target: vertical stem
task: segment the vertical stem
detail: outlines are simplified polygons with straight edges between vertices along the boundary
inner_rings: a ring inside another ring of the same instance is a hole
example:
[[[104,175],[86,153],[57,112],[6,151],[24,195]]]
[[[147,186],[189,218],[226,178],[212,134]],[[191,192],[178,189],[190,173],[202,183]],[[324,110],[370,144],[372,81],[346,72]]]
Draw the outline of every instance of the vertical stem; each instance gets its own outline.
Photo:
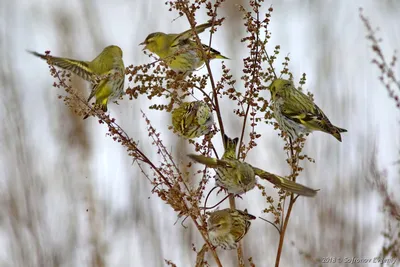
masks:
[[[209,78],[211,85],[213,96],[215,109],[221,133],[221,137],[224,144],[224,139],[223,137],[225,132],[224,129],[221,113],[218,98],[217,90],[211,69],[210,67],[209,60],[206,53],[203,48],[203,46],[199,37],[197,33],[194,29],[195,27],[195,23],[194,18],[190,15],[188,4],[186,4],[182,10],[185,14],[192,28],[194,40],[198,46],[199,51],[204,62],[209,75]],[[212,23],[214,23],[215,19],[214,17]],[[211,39],[212,34],[211,32],[210,37]]]
[[[191,217],[196,227],[202,236],[204,240],[210,249],[213,256],[218,266],[219,267],[223,267],[216,252],[214,247],[209,243],[208,239],[205,234],[202,230],[200,225],[199,225],[195,216],[193,215],[191,215]]]
[[[281,255],[282,253],[285,234],[288,224],[293,206],[296,200],[293,193],[290,196],[290,200],[286,216],[284,219],[282,214],[283,224],[282,228],[281,226],[280,237],[278,247],[275,264],[275,267],[279,267]],[[294,159],[294,156],[293,145],[291,137],[289,137],[290,149],[290,161],[293,177],[295,173]],[[282,213],[283,215],[284,206],[283,204]],[[295,182],[295,178],[294,176],[294,180]]]
[[[238,264],[240,267],[244,267],[243,251],[242,249],[241,242],[242,241],[238,242],[237,252]],[[235,197],[234,194],[230,194],[229,199],[230,209],[236,209],[235,201]]]
[[[283,228],[281,229],[279,242],[278,247],[275,264],[275,267],[279,267],[281,255],[283,248],[283,246],[285,234],[289,220],[293,205],[294,205],[295,201],[294,195],[292,193],[291,196],[288,209],[287,214],[284,220]]]

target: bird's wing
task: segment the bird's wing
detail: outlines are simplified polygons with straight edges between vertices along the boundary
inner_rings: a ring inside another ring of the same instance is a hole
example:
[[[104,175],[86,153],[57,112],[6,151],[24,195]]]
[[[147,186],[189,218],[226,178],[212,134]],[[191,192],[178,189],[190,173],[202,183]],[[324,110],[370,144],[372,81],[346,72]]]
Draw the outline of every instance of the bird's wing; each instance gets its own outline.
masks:
[[[192,29],[189,29],[177,35],[173,41],[171,45],[171,46],[175,46],[183,41],[191,38],[193,34],[192,31]],[[212,26],[212,23],[205,23],[195,27],[195,30],[197,34],[204,32],[204,30]]]
[[[204,51],[206,52],[210,51],[210,54],[211,58],[224,59],[229,59],[229,58],[224,56],[217,50],[213,48],[208,46],[209,45],[202,44],[203,48]]]
[[[316,195],[318,190],[315,190],[292,181],[283,177],[273,174],[270,173],[258,168],[254,167],[253,167],[255,174],[261,178],[270,182],[276,186],[280,188],[284,189],[290,192],[304,196],[311,197],[315,196]]]
[[[205,165],[208,167],[214,168],[223,167],[232,167],[229,161],[225,160],[216,159],[216,158],[207,157],[203,155],[193,154],[189,154],[188,157],[197,162]]]
[[[48,60],[49,63],[66,70],[68,70],[88,81],[91,81],[93,75],[93,71],[91,70],[89,66],[89,62],[85,61],[81,61],[72,59],[65,58],[55,57],[48,55],[41,54],[34,51],[27,51],[30,53],[45,60]]]
[[[237,210],[233,211],[239,213],[239,216],[242,216],[245,221],[245,228],[243,229],[244,228],[240,225],[235,225],[235,223],[238,224],[239,222],[239,220],[233,220],[233,224],[234,224],[231,230],[231,232],[235,238],[235,242],[239,242],[244,236],[248,231],[250,227],[251,223],[249,220],[254,220],[257,218],[256,217],[247,213],[247,210],[243,211]]]
[[[320,108],[314,103],[312,101],[309,97],[300,91],[297,90],[292,93],[286,101],[282,104],[281,109],[281,113],[286,117],[298,123],[303,124],[312,124],[318,122],[325,122],[330,125],[330,121]]]
[[[194,120],[196,116],[194,108],[195,108],[194,105],[190,104],[186,106],[186,110],[183,117],[184,117],[182,120],[182,124],[181,126],[182,130],[187,129],[188,129],[188,127],[192,125]]]

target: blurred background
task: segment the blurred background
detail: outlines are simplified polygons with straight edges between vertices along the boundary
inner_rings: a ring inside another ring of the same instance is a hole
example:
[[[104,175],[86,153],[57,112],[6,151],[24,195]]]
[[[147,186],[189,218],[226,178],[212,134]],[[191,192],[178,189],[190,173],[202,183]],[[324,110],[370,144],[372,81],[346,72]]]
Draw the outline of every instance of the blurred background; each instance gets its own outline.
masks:
[[[26,53],[26,49],[42,52],[49,50],[55,55],[91,61],[107,45],[118,45],[123,49],[125,66],[148,63],[153,60],[143,54],[139,45],[151,31],[180,32],[189,28],[188,22],[173,12],[161,0],[143,1],[15,0],[0,2],[0,91],[0,115],[2,123],[0,129],[0,266],[165,266],[164,259],[171,260],[179,266],[194,266],[196,254],[192,250],[192,243],[199,249],[204,243],[190,220],[186,220],[187,230],[181,226],[174,211],[150,192],[152,188],[123,148],[106,135],[107,128],[92,117],[83,121],[57,98],[62,91],[51,86],[54,81],[45,62]],[[282,58],[290,53],[289,67],[297,84],[303,72],[307,74],[307,83],[303,88],[313,93],[316,102],[336,125],[347,129],[341,144],[331,136],[319,132],[309,135],[304,151],[317,162],[304,164],[305,170],[297,180],[311,187],[321,189],[316,198],[299,198],[291,216],[280,266],[315,266],[302,254],[309,253],[313,258],[340,257],[374,258],[379,255],[384,242],[382,235],[385,225],[381,198],[367,182],[374,168],[385,172],[391,192],[399,192],[399,166],[393,163],[399,159],[400,138],[399,111],[378,79],[379,71],[370,63],[373,56],[366,38],[366,31],[359,17],[359,6],[363,8],[372,25],[380,28],[379,36],[383,38],[382,48],[388,60],[400,43],[400,1],[357,1],[277,0],[264,3],[265,13],[271,4],[274,8],[270,28],[272,34],[269,51],[277,44],[281,45],[281,55],[276,66],[280,71]],[[144,97],[132,102],[126,96],[120,105],[110,104],[110,113],[132,138],[140,140],[139,145],[156,163],[160,161],[149,139],[140,110],[144,111],[179,161],[189,152],[194,149],[168,131],[169,115],[148,109],[150,102]],[[213,46],[233,60],[225,62],[238,82],[236,89],[240,90],[240,79],[247,47],[239,41],[245,34],[237,4],[248,5],[246,0],[230,0],[225,3],[218,14],[227,19],[213,37]],[[248,155],[248,162],[277,174],[288,175],[290,171],[287,164],[282,141],[269,125],[260,125],[257,132],[264,133],[258,146]],[[273,266],[279,237],[275,229],[261,220],[256,220],[244,240],[245,259],[252,257],[256,266]],[[261,214],[266,204],[256,188],[237,201],[238,208],[248,208],[250,213],[272,220],[272,215]],[[234,105],[225,99],[222,103],[226,132],[232,136],[239,135],[239,120],[233,113]],[[236,251],[220,251],[223,266],[235,266]],[[89,85],[74,77],[72,84],[88,97]],[[221,63],[216,60],[211,64],[218,79]],[[218,135],[214,143],[220,154],[223,146]],[[205,13],[199,12],[197,18],[200,23],[207,20]],[[276,197],[276,190],[267,185],[272,196]],[[208,34],[200,35],[208,44]],[[347,266],[343,263],[323,266]],[[400,202],[399,195],[393,197]]]

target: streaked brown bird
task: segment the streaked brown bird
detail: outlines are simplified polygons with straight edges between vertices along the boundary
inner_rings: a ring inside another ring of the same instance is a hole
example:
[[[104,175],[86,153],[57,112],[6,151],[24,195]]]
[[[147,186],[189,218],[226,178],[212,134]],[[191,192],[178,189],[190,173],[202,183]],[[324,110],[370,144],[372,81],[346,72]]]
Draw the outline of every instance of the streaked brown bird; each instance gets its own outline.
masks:
[[[285,132],[293,139],[297,138],[300,135],[309,133],[313,131],[321,131],[332,135],[339,141],[341,142],[341,132],[347,132],[347,130],[334,126],[320,108],[305,94],[295,87],[292,81],[283,79],[275,79],[269,87],[271,94],[271,98],[273,102],[273,109],[275,117],[281,130]]]
[[[255,175],[260,177],[260,178],[268,181],[280,188],[293,193],[309,197],[312,197],[316,195],[317,191],[285,178],[265,171],[261,169],[254,167],[248,163],[239,161],[236,157],[236,149],[239,140],[238,138],[232,139],[225,135],[224,136],[225,152],[220,160],[202,155],[191,154],[187,155],[193,160],[212,168],[216,168],[216,185],[226,189],[229,193],[238,194],[244,193],[254,188],[256,183]]]
[[[251,225],[250,219],[255,221],[256,217],[247,213],[247,209],[243,211],[235,209],[222,209],[224,210],[219,210],[209,213],[209,217],[207,223],[207,227],[209,239],[213,246],[222,248],[226,250],[236,249],[239,241],[245,236],[249,229]]]

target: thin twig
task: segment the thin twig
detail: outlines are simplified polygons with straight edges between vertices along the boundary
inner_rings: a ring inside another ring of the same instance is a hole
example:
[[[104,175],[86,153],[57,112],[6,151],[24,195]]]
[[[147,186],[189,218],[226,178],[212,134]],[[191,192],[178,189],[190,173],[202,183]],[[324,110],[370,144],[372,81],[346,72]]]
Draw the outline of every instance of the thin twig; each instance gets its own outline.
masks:
[[[205,210],[212,209],[218,206],[223,202],[230,196],[228,194],[227,196],[223,198],[223,199],[213,206],[212,207],[208,207],[204,206],[205,207],[201,208]]]
[[[280,235],[281,233],[281,231],[275,224],[268,220],[261,217],[259,217],[260,219],[274,226],[276,230],[277,230]]]

